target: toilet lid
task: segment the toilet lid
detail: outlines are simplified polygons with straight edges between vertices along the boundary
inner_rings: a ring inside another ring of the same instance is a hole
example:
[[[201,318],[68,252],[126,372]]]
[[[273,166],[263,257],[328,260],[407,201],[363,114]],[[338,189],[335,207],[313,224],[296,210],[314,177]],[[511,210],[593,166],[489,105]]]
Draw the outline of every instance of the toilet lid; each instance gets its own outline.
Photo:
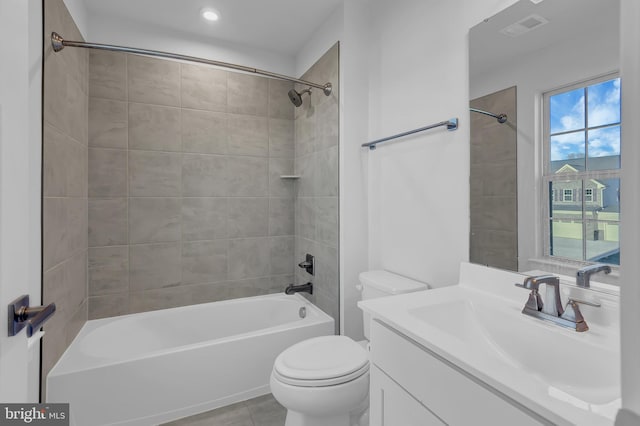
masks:
[[[286,382],[294,380],[297,384],[308,381],[309,385],[313,386],[312,382],[324,382],[339,383],[347,380],[332,380],[345,377],[349,380],[358,377],[368,371],[369,363],[367,351],[360,345],[346,336],[323,336],[306,340],[292,346],[281,353],[276,359],[274,366],[274,373]]]

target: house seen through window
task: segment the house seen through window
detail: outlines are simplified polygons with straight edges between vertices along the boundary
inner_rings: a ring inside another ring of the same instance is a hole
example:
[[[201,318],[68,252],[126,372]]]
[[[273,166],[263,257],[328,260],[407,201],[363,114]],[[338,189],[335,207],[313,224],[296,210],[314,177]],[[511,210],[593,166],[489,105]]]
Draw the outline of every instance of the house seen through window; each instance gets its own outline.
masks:
[[[620,265],[620,201],[619,197],[621,145],[620,138],[620,79],[609,76],[545,94],[545,142],[546,158],[544,172],[545,193],[548,198],[547,236],[546,255],[574,260],[606,263]]]

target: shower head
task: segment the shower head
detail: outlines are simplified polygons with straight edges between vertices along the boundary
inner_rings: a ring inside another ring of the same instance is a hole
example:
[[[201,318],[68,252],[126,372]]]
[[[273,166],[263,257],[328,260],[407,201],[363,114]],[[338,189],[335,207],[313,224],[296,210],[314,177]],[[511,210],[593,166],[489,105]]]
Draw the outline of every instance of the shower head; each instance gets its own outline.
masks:
[[[302,95],[305,93],[311,94],[311,88],[306,89],[301,92],[298,92],[294,89],[289,90],[288,94],[289,98],[291,101],[295,106],[295,107],[299,107],[303,104]]]

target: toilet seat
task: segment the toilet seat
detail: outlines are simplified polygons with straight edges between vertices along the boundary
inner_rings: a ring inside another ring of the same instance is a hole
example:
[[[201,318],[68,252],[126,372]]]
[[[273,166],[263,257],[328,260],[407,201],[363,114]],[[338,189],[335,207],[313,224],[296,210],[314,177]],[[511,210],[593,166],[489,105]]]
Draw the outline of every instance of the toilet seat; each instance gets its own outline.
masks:
[[[337,385],[351,381],[365,374],[369,371],[368,353],[362,346],[345,336],[323,336],[306,340],[292,346],[283,352],[276,358],[273,371],[275,378],[284,383],[295,386],[308,387],[320,387]]]

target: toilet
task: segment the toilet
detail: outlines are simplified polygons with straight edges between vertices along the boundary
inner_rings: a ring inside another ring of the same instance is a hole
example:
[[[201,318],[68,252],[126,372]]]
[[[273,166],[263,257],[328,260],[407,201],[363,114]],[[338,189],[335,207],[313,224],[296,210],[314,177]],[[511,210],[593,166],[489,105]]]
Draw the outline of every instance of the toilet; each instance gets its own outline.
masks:
[[[270,380],[271,391],[276,400],[288,410],[285,426],[368,426],[369,386],[369,359],[368,344],[370,325],[370,316],[363,313],[364,336],[368,340],[357,342],[345,336],[323,336],[305,340],[286,349],[276,358]],[[429,288],[426,284],[397,275],[387,271],[378,270],[363,272],[359,276],[362,300],[420,291]]]

